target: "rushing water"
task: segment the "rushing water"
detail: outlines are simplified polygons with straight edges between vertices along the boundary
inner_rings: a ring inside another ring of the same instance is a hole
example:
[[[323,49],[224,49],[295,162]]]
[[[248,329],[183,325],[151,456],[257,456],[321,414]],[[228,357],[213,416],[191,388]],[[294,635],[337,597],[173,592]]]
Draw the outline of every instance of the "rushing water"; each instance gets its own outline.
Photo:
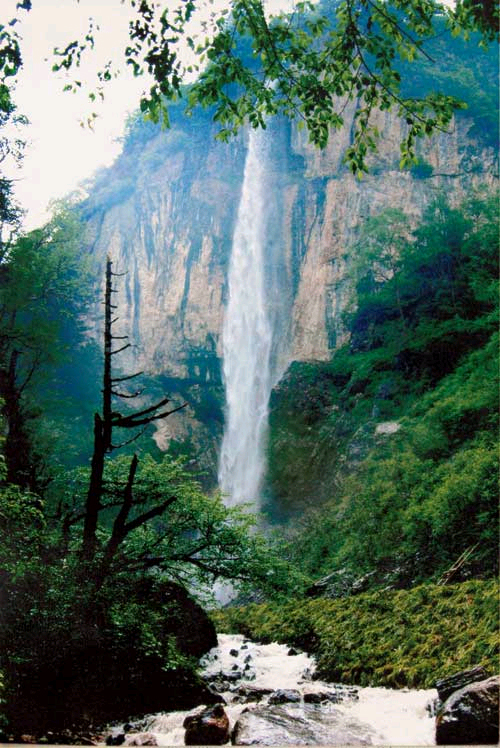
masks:
[[[269,397],[277,375],[273,340],[272,297],[278,293],[268,272],[269,266],[270,242],[274,229],[272,188],[268,178],[267,167],[270,156],[270,141],[265,132],[251,130],[249,139],[241,197],[233,241],[228,277],[229,295],[223,327],[223,368],[226,397],[226,420],[219,465],[219,485],[229,505],[236,505],[248,502],[258,504],[265,467],[265,439],[267,430]]]
[[[304,653],[289,655],[288,647],[276,644],[262,645],[248,641],[237,635],[219,635],[219,646],[204,657],[204,678],[221,692],[227,704],[225,708],[232,728],[238,720],[250,720],[251,742],[258,745],[278,745],[282,744],[419,746],[434,745],[434,721],[429,715],[427,704],[437,695],[435,690],[395,690],[380,688],[356,688],[326,683],[312,679],[314,661]],[[183,721],[188,712],[174,712],[151,716],[139,728],[154,734],[158,745],[182,745],[184,741]],[[300,694],[298,702],[272,706],[273,693],[278,689],[295,689]],[[311,694],[325,693],[334,694],[334,701],[313,704]],[[268,693],[250,703],[244,694],[268,689]],[[262,714],[267,716],[267,722],[262,720]]]

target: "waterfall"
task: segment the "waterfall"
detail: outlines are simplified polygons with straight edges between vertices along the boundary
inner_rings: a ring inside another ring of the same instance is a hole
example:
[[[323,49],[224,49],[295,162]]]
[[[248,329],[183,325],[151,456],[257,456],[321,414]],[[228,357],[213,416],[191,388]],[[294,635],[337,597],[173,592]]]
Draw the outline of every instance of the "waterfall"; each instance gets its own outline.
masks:
[[[233,242],[228,277],[229,295],[223,327],[223,369],[226,397],[226,420],[219,465],[219,484],[228,504],[235,505],[247,502],[258,503],[265,469],[265,441],[268,419],[268,406],[271,389],[281,374],[276,359],[276,346],[273,342],[273,325],[269,302],[278,293],[272,272],[266,274],[272,254],[272,237],[274,233],[273,189],[266,169],[270,156],[269,136],[263,131],[250,130],[242,190]]]

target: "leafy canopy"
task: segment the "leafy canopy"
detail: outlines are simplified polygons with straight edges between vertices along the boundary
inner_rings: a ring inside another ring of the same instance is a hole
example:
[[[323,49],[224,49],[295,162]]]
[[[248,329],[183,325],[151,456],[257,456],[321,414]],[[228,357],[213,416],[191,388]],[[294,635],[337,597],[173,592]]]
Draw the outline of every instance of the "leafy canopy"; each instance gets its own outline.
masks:
[[[113,556],[107,575],[114,583],[123,574],[125,579],[135,574],[142,575],[150,570],[191,587],[211,586],[217,578],[229,579],[236,585],[272,590],[287,589],[291,581],[289,568],[258,533],[252,531],[257,518],[242,508],[227,508],[219,495],[207,496],[179,461],[165,457],[159,462],[144,454],[139,461],[133,487],[134,501],[133,510],[128,519],[130,530]],[[50,504],[59,507],[52,525],[53,541],[68,562],[72,557],[78,566],[85,493],[88,485],[88,469],[80,469],[61,475],[50,487]],[[130,458],[123,456],[107,461],[104,476],[104,496],[101,507],[96,564],[105,563],[113,522],[120,509],[123,494],[127,487]],[[139,523],[138,519],[150,510],[171,499],[171,503],[161,515]],[[299,574],[294,581],[299,582]]]
[[[479,3],[475,0],[461,0],[452,8],[432,0],[339,0],[335,3],[300,1],[292,12],[268,16],[261,0],[232,0],[225,9],[208,11],[202,1],[188,0],[175,6],[153,0],[129,0],[132,16],[129,26],[129,40],[122,59],[138,76],[149,72],[154,82],[139,104],[142,112],[153,120],[168,123],[167,102],[186,97],[189,111],[197,105],[213,107],[213,118],[220,126],[219,137],[226,139],[244,124],[265,127],[266,118],[280,113],[295,119],[308,130],[311,142],[323,148],[331,132],[342,126],[348,101],[356,101],[356,124],[346,160],[354,174],[366,171],[366,158],[380,135],[371,118],[376,109],[396,111],[405,121],[408,129],[401,145],[401,165],[406,166],[415,162],[415,140],[447,127],[455,110],[463,105],[451,96],[432,90],[422,96],[403,93],[400,69],[401,64],[432,58],[425,46],[445,24],[453,35],[477,35],[484,45],[498,37],[497,0]],[[16,74],[22,62],[19,37],[14,26],[2,27],[3,54],[0,58],[5,112],[11,105],[11,90],[6,82]],[[78,68],[83,53],[94,45],[95,31],[91,22],[86,35],[55,51],[54,71],[71,71]],[[111,60],[98,74],[97,89],[88,93],[92,102],[102,93],[104,85],[113,77],[115,66]],[[83,85],[78,79],[66,85],[68,91]],[[18,4],[21,9],[30,10],[31,1]],[[203,31],[194,32],[197,23]]]
[[[42,476],[37,464],[38,476],[34,476],[35,460],[32,439],[28,436],[34,425],[33,416],[40,410],[40,384],[50,382],[54,374],[54,367],[82,343],[84,332],[83,313],[91,296],[91,276],[86,262],[82,259],[79,244],[80,225],[75,213],[61,208],[53,219],[43,228],[22,236],[3,246],[3,253],[0,259],[0,396],[2,400],[1,413],[6,418],[7,436],[5,447],[9,480],[33,488],[39,487]]]

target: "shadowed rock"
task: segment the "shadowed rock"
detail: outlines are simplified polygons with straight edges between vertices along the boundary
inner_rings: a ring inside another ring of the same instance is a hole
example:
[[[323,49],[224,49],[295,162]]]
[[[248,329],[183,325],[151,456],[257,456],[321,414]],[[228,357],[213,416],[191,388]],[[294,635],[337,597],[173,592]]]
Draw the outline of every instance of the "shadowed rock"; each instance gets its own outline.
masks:
[[[256,686],[245,685],[239,687],[237,692],[237,696],[241,697],[242,700],[246,702],[256,702],[260,701],[263,697],[268,695],[272,693],[272,689]]]
[[[472,744],[498,744],[499,736],[499,700],[500,676],[494,676],[490,678],[467,685],[452,694],[445,702],[436,719],[436,744],[441,745]]]
[[[228,742],[230,737],[229,724],[229,720],[222,705],[217,703],[215,706],[209,707],[200,713],[192,715],[188,715],[184,721],[183,725],[186,729],[184,741],[186,745],[222,745]]]
[[[272,693],[269,699],[269,704],[281,704],[293,702],[300,702],[301,697],[299,691],[295,689],[278,689]]]
[[[324,702],[338,703],[342,701],[342,696],[338,693],[334,691],[330,691],[326,692],[306,692],[303,697],[305,703],[314,704],[320,704]]]
[[[441,679],[436,682],[436,687],[439,699],[443,702],[447,700],[451,694],[471,683],[487,679],[489,675],[483,666],[478,665],[471,669],[463,671]]]

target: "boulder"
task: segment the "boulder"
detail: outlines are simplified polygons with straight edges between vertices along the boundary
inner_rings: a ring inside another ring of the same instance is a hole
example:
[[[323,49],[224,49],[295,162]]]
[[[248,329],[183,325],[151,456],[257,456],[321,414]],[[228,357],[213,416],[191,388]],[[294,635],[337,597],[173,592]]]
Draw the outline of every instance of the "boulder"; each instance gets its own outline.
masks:
[[[263,697],[268,695],[272,693],[272,689],[261,687],[255,686],[245,685],[239,687],[237,691],[238,698],[239,696],[243,702],[256,702],[261,701]]]
[[[215,673],[210,673],[202,674],[202,679],[211,682],[224,681],[234,683],[241,678],[241,674],[238,670],[238,666],[235,671],[234,669],[224,671],[222,670]]]
[[[219,693],[227,691],[234,687],[235,684],[242,679],[242,674],[238,669],[234,671],[220,671],[216,673],[206,673],[201,675],[202,679],[206,681],[211,691]],[[213,703],[216,701],[220,701],[220,699],[213,698],[209,701],[204,702],[207,703]]]
[[[222,745],[228,742],[230,737],[229,720],[225,711],[220,703],[205,709],[200,713],[192,715],[188,715],[185,719],[183,725],[186,731],[184,741],[186,745]]]
[[[232,686],[231,682],[218,679],[208,683],[208,687],[211,692],[218,695],[221,693],[231,690]],[[220,701],[222,704],[225,700],[221,697],[217,699],[213,699],[213,701]]]
[[[293,689],[279,689],[271,693],[269,700],[269,704],[276,704],[293,703],[300,702],[301,698],[300,691]]]
[[[139,582],[142,599],[150,604],[162,605],[168,612],[163,623],[165,636],[175,637],[176,645],[182,653],[198,659],[212,648],[216,647],[218,642],[214,623],[199,604],[184,587],[173,582],[158,581],[154,579],[146,578]]]
[[[500,676],[494,676],[487,679],[469,684],[451,694],[441,708],[436,719],[436,744],[441,745],[474,744],[498,744],[499,736],[499,700]]]
[[[370,727],[347,715],[331,710],[321,710],[314,706],[303,707],[297,704],[292,704],[285,706],[259,706],[243,711],[234,727],[231,738],[233,745],[322,745],[327,746],[344,745],[372,745],[373,732]]]
[[[147,733],[143,733],[133,734],[126,736],[124,745],[128,746],[157,746],[158,744],[157,740],[154,734],[146,732]]]
[[[343,700],[340,694],[334,691],[330,691],[326,692],[317,691],[315,692],[305,692],[303,696],[305,704],[320,704],[324,702],[339,703]]]
[[[445,702],[451,694],[469,684],[478,681],[485,680],[490,675],[483,666],[478,665],[471,669],[459,672],[441,679],[436,682],[436,688],[438,692],[438,696],[441,702]]]

